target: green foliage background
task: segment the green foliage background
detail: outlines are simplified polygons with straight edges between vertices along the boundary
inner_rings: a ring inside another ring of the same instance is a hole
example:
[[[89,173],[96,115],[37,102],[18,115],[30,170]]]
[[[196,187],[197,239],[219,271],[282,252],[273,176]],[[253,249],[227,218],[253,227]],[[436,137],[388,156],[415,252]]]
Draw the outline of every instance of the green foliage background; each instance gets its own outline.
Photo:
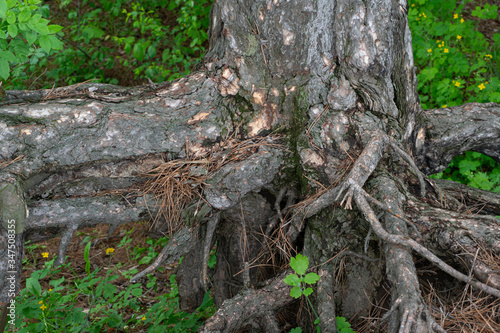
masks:
[[[500,103],[500,82],[499,78],[500,50],[500,33],[490,33],[488,37],[479,31],[481,25],[485,26],[486,21],[498,18],[498,7],[494,5],[474,3],[466,5],[472,1],[428,0],[412,0],[410,4],[408,18],[413,40],[414,59],[417,67],[418,89],[423,108],[442,108],[473,102],[493,102]],[[454,158],[447,169],[433,177],[457,181],[477,188],[500,193],[500,165],[491,158],[475,152],[468,152]]]
[[[0,0],[0,43],[0,50],[15,51],[24,57],[14,57],[0,53],[1,69],[8,63],[11,69],[10,75],[4,77],[3,89],[51,88],[96,79],[100,82],[132,86],[146,82],[146,78],[159,82],[175,79],[189,74],[200,60],[205,51],[211,0],[141,0],[137,1],[123,0],[64,0],[43,4],[38,0],[29,0],[30,5],[26,6],[15,0]],[[50,25],[42,31],[41,24],[22,23],[31,12],[31,21],[36,17],[42,17],[41,22],[45,23],[47,17],[61,25]],[[10,3],[11,8],[6,15],[7,21],[2,16],[2,3]],[[12,34],[12,27],[20,27],[18,31],[24,31],[22,36]],[[18,18],[17,23],[9,24],[14,12]]]

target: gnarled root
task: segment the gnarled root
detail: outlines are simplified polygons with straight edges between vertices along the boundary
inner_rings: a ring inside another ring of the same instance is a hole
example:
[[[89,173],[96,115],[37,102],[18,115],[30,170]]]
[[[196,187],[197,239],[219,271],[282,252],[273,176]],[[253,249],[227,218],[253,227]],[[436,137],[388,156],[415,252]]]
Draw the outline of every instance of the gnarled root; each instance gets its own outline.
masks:
[[[278,309],[285,306],[293,301],[289,294],[290,292],[290,286],[286,285],[283,281],[286,276],[291,271],[286,271],[277,277],[268,281],[265,287],[258,289],[248,289],[241,292],[236,296],[225,301],[220,309],[211,317],[206,321],[204,326],[198,331],[203,333],[216,332],[235,332],[240,328],[249,323],[254,319],[267,318]]]
[[[384,247],[384,251],[386,258],[386,268],[388,277],[392,284],[392,306],[388,313],[384,316],[383,320],[389,320],[388,332],[434,332],[432,326],[435,322],[430,315],[420,293],[420,289],[415,266],[412,257],[411,250],[391,243],[385,243]],[[400,206],[403,200],[401,193],[397,190],[394,183],[391,179],[384,177],[380,177],[377,183],[386,204],[393,213],[399,215],[403,215]],[[385,229],[393,234],[402,235],[407,235],[407,229],[406,222],[391,214],[385,214]]]
[[[183,227],[172,236],[169,241],[152,264],[142,271],[131,278],[130,281],[132,283],[152,272],[158,268],[163,264],[168,265],[180,259],[183,255],[191,250],[194,245],[191,235],[191,230],[187,227]]]

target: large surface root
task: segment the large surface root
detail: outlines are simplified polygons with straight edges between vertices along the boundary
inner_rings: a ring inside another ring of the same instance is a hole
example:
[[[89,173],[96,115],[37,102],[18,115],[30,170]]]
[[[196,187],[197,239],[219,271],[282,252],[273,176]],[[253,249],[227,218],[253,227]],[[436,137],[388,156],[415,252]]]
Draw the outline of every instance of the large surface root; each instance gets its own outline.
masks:
[[[435,323],[429,313],[426,305],[422,297],[415,267],[410,249],[390,243],[384,243],[384,249],[387,275],[393,286],[391,291],[392,297],[392,306],[390,311],[383,318],[389,320],[388,328],[388,332],[432,332],[436,329],[432,328]],[[400,207],[403,200],[401,193],[397,189],[393,181],[386,177],[379,177],[375,183],[388,208],[395,214],[403,217],[403,213]],[[408,234],[406,222],[391,214],[385,212],[385,229],[392,234],[404,236]]]
[[[272,313],[292,302],[294,300],[289,295],[291,287],[285,284],[283,280],[290,271],[286,271],[277,277],[268,281],[265,287],[258,289],[248,289],[241,292],[236,296],[225,301],[220,309],[211,317],[206,321],[204,326],[200,330],[200,332],[209,333],[214,333],[235,332],[252,320],[267,317]]]
[[[412,239],[406,236],[390,234],[383,228],[380,222],[365,198],[365,191],[358,186],[353,194],[358,207],[362,212],[379,238],[386,242],[387,242],[397,245],[401,245],[410,248],[424,257],[436,265],[441,269],[452,276],[459,280],[470,284],[476,288],[496,297],[500,297],[500,290],[486,285],[456,270],[444,262],[429,250]]]

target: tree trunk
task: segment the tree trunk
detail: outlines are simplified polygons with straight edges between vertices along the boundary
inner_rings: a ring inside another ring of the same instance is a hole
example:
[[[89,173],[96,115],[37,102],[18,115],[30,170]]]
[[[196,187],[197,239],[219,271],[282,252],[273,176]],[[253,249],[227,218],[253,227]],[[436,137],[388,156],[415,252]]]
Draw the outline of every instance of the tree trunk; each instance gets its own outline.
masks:
[[[19,282],[23,240],[40,240],[63,234],[58,254],[60,264],[74,230],[99,223],[119,224],[139,220],[152,211],[164,214],[174,235],[151,270],[163,261],[185,257],[177,275],[182,307],[194,310],[200,303],[206,290],[211,289],[219,311],[205,323],[202,332],[233,332],[248,325],[270,332],[281,330],[275,313],[292,302],[282,268],[296,252],[304,253],[321,277],[312,302],[318,313],[322,332],[337,332],[335,315],[367,317],[385,280],[391,283],[390,311],[374,326],[388,325],[387,332],[441,332],[421,294],[414,258],[418,254],[451,276],[493,296],[500,297],[500,275],[481,257],[466,255],[461,263],[445,260],[461,253],[476,253],[480,247],[497,256],[500,250],[500,211],[500,195],[428,179],[425,175],[441,171],[453,157],[468,149],[485,153],[500,162],[500,105],[490,103],[424,111],[420,108],[405,1],[339,1],[217,0],[211,10],[210,45],[203,70],[175,82],[155,87],[122,88],[95,83],[37,92],[7,92],[8,99],[0,109],[0,212],[2,220],[0,255],[0,303],[10,300],[7,276],[11,270]],[[216,241],[218,261],[214,271],[207,270],[206,261]],[[14,239],[16,267],[9,267],[8,237]],[[182,197],[178,194],[183,184],[203,195]],[[162,204],[143,194],[145,188],[161,194]],[[487,207],[482,212],[464,209],[480,200]],[[151,175],[155,181],[143,185],[143,174]],[[303,320],[304,331],[312,326]]]

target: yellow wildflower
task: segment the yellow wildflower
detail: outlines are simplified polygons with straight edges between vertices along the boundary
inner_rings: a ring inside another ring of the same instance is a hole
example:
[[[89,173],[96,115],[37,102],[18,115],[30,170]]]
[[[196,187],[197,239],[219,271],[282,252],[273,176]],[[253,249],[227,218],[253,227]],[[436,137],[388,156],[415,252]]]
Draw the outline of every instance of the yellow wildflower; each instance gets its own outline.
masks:
[[[461,35],[457,35],[457,39],[459,40],[463,37]]]
[[[460,87],[461,83],[457,81],[454,81],[454,85],[457,87]]]
[[[485,57],[487,57],[491,59],[492,59],[492,55],[490,54],[486,54]]]
[[[461,17],[460,23],[464,23],[464,19],[462,18]]]
[[[485,85],[482,83],[477,87],[481,90],[485,89]]]
[[[110,254],[108,253],[113,253],[115,251],[114,248],[107,248],[106,251],[106,255]]]
[[[436,43],[440,43],[442,41],[440,40],[436,40]]]
[[[144,315],[141,319],[142,321],[146,320],[146,317]]]
[[[48,258],[49,254],[48,252],[43,252],[42,255],[43,258]]]
[[[46,310],[48,308],[44,305],[43,304],[40,308],[43,310]]]
[[[429,53],[433,52],[432,51],[432,48],[430,48],[426,51]]]
[[[426,18],[426,14],[424,13],[422,13],[422,15],[425,19]]]
[[[411,7],[415,7],[415,4],[412,4]]]
[[[446,104],[442,106],[442,108],[446,108],[448,106]]]
[[[449,53],[449,49],[447,48],[445,48],[444,51],[444,53]]]
[[[48,289],[49,293],[50,292],[54,289]]]
[[[453,18],[456,19],[458,18],[458,14],[454,14]]]
[[[42,300],[37,303],[39,304],[43,304],[43,300]]]

